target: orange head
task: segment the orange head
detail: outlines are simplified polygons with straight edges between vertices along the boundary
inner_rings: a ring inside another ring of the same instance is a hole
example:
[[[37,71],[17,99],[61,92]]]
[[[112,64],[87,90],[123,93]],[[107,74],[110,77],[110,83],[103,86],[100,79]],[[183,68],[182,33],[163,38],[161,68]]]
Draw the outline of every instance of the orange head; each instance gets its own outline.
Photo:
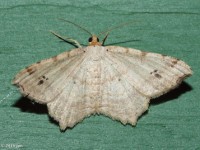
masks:
[[[90,46],[95,46],[96,45],[100,46],[103,45],[99,42],[99,38],[95,35],[93,35],[88,39],[89,45]]]

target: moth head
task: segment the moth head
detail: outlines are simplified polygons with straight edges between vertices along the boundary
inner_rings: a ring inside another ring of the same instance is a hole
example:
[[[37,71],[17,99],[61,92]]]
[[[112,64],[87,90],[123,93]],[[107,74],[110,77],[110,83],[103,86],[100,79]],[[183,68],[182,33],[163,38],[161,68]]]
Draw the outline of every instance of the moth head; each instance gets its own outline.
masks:
[[[95,35],[92,35],[88,40],[90,46],[100,45],[99,46],[102,44],[99,42],[99,38]]]

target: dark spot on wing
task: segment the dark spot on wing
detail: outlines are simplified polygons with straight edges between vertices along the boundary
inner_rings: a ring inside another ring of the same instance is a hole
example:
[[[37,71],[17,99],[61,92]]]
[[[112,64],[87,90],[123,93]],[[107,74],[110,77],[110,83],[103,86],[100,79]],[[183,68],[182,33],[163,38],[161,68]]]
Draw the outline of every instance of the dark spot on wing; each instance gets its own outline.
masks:
[[[26,68],[26,70],[29,74],[29,75],[33,74],[36,70],[35,70],[32,68]]]
[[[57,56],[53,56],[55,57],[52,57],[52,59],[54,62],[58,60]]]
[[[120,77],[118,80],[119,81],[121,81]]]
[[[156,69],[151,72],[150,73],[150,74],[155,76],[155,77],[159,79],[163,77],[160,75],[158,70]]]
[[[163,57],[166,57],[167,55],[162,54]]]
[[[38,83],[38,85],[40,85],[44,83],[43,79],[42,81],[41,79]]]
[[[143,52],[142,50],[141,55],[143,57],[145,57],[147,54],[147,52]]]
[[[157,73],[155,74],[154,75],[154,76],[160,79],[161,78],[163,77],[159,74]]]
[[[171,65],[169,66],[173,67],[177,64],[179,60],[178,59],[174,59],[176,60],[173,60]]]
[[[172,61],[173,64],[177,64],[178,60],[177,59],[175,60]]]
[[[47,77],[43,75],[42,78],[46,80],[48,80],[48,78]]]
[[[127,47],[125,50],[125,53],[128,53],[129,51],[129,49]]]
[[[159,71],[156,69],[153,71],[149,73],[151,74],[153,74]]]

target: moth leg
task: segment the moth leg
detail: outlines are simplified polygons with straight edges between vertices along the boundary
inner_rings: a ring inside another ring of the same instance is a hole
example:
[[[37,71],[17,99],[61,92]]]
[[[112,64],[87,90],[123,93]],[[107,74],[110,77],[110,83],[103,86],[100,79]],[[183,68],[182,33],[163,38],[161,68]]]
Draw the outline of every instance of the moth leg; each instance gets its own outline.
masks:
[[[75,47],[80,48],[82,47],[80,43],[77,41],[68,37],[63,37],[53,31],[50,31],[51,33],[60,39],[75,46]]]

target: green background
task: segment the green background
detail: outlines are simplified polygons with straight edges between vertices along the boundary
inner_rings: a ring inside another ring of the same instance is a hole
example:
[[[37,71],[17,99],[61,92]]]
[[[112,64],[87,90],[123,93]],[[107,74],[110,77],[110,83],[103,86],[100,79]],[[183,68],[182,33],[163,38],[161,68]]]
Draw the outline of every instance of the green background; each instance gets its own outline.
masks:
[[[194,0],[109,0],[96,0],[88,1],[60,0],[56,2],[55,0],[17,0],[1,0],[0,3],[0,149],[94,149],[98,150],[111,149],[200,149],[200,91],[199,84],[200,70],[199,66],[200,60],[200,0]],[[16,87],[11,85],[11,81],[15,74],[23,68],[42,59],[51,57],[65,51],[73,48],[73,46],[61,41],[52,35],[49,30],[57,31],[59,34],[71,37],[83,44],[87,44],[88,34],[67,23],[57,20],[57,18],[63,18],[77,23],[86,27],[94,33],[98,33],[110,27],[125,22],[134,21],[134,24],[112,31],[106,42],[107,45],[117,45],[125,47],[135,48],[151,52],[155,52],[176,57],[188,63],[192,68],[194,73],[192,77],[188,78],[179,88],[159,98],[152,101],[149,110],[139,120],[136,127],[128,125],[125,126],[118,122],[103,116],[92,116],[65,132],[60,132],[58,125],[48,115],[46,107],[32,102],[25,98],[22,98]]]

